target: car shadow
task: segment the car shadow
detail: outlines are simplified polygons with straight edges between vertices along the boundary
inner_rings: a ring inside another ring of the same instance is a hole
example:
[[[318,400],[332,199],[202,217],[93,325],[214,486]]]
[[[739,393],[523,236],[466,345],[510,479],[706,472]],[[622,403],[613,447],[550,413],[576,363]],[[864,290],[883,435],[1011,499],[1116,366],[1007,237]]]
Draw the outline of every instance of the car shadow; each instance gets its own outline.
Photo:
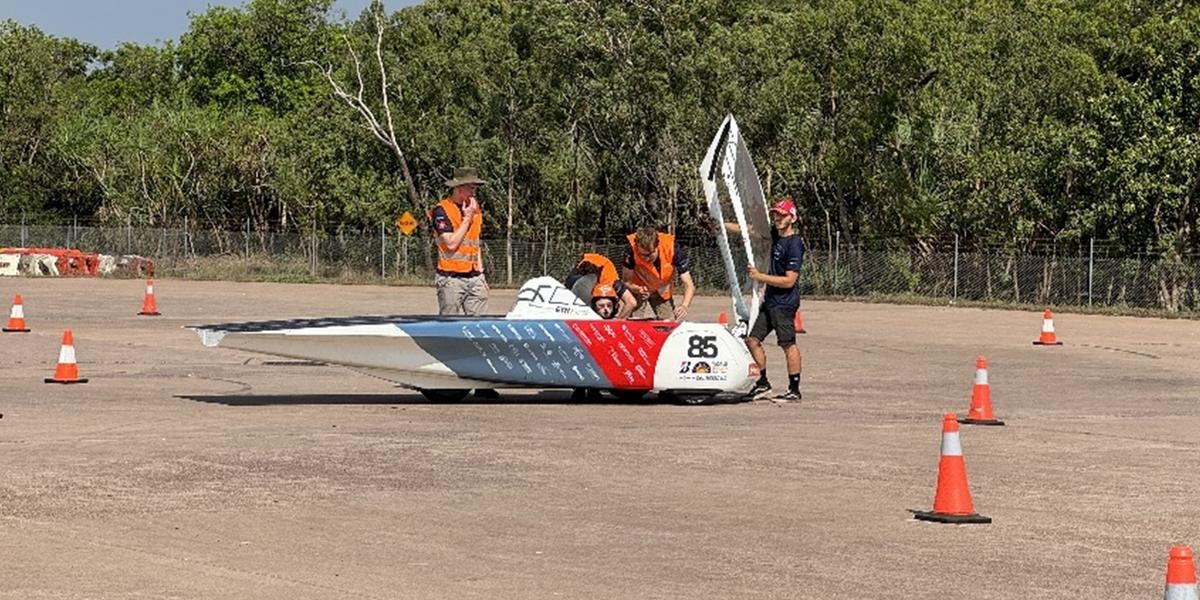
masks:
[[[595,406],[618,405],[640,406],[681,405],[676,398],[649,393],[643,399],[631,400],[620,399],[606,393],[598,400],[573,400],[571,390],[547,390],[535,392],[521,390],[499,391],[499,398],[480,398],[470,395],[460,401],[439,402],[430,400],[418,393],[403,389],[394,393],[344,394],[234,394],[213,395],[180,394],[173,397],[190,401],[231,406],[343,405],[437,405],[458,406],[481,405],[564,405]],[[712,404],[737,403],[738,399],[716,398]]]

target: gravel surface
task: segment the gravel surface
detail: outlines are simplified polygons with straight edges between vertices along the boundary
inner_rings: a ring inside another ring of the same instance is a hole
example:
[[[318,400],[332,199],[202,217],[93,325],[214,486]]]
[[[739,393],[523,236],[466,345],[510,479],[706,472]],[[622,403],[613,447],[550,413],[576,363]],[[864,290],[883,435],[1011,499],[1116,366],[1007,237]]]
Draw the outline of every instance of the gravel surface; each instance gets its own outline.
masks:
[[[333,367],[205,348],[183,324],[271,318],[436,311],[433,291],[423,288],[156,281],[161,318],[140,317],[142,281],[4,279],[0,299],[22,292],[31,334],[0,334],[0,598],[974,598],[1155,597],[1161,594],[1168,547],[1175,542],[1198,546],[1200,322],[1058,314],[1059,348],[1035,348],[1041,313],[820,302],[805,304],[804,401],[797,405],[747,403],[688,408],[655,402],[576,404],[562,391],[504,393],[502,400],[437,404],[378,380]],[[995,519],[992,525],[952,526],[914,522],[906,510],[932,507],[942,412],[967,412],[976,354],[988,356],[994,408],[1007,428],[963,427],[962,439],[976,510]],[[84,386],[49,386],[63,328],[73,329]],[[691,318],[712,321],[728,301],[700,297]],[[769,370],[778,388],[786,383],[781,353],[771,345]],[[496,290],[491,311],[506,311],[514,294]]]

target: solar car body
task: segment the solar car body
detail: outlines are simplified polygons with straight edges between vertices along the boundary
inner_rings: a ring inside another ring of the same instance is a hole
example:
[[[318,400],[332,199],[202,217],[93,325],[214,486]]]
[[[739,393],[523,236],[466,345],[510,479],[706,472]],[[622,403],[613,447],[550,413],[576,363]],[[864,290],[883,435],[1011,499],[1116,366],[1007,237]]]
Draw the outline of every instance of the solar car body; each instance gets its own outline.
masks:
[[[522,287],[512,310],[507,315],[494,317],[394,316],[361,316],[234,323],[192,326],[205,345],[339,365],[411,388],[437,400],[454,400],[474,389],[535,388],[597,389],[628,397],[654,392],[669,394],[689,402],[707,400],[719,394],[741,394],[748,391],[757,372],[743,341],[717,323],[677,322],[646,320],[605,320],[552,277],[533,278]]]

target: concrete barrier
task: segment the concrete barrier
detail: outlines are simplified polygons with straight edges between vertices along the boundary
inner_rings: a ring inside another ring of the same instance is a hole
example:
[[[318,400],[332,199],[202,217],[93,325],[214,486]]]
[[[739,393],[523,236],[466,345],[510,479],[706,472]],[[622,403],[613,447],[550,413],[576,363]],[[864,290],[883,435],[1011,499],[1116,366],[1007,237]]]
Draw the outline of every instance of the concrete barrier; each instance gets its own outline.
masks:
[[[21,256],[20,263],[20,273],[29,276],[59,276],[58,264],[58,258],[52,255],[46,254],[26,254]]]
[[[98,273],[102,276],[106,276],[111,274],[116,270],[117,264],[117,257],[111,255],[101,254],[99,256],[99,262]]]
[[[0,254],[0,276],[9,277],[20,275],[20,266],[21,256],[18,254]]]

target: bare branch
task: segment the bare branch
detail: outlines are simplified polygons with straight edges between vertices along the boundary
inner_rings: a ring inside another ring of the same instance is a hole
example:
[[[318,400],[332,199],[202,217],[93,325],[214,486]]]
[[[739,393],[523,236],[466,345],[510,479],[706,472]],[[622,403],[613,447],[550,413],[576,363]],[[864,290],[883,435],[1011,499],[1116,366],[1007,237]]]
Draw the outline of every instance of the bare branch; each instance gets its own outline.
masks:
[[[365,87],[362,76],[360,62],[356,52],[354,51],[353,46],[346,34],[342,34],[342,37],[353,60],[357,80],[358,84],[357,99],[361,102],[363,98],[363,94]]]
[[[382,44],[385,27],[382,17],[377,10],[375,15],[376,33],[376,56],[380,73],[381,89],[381,93],[385,116],[387,120],[389,138],[394,149],[399,154],[403,154],[395,140],[395,132],[388,100],[388,90],[386,70],[384,64],[382,52]]]
[[[335,79],[332,64],[322,65],[312,60],[302,61],[318,68],[332,89],[335,96],[359,113],[363,118],[369,132],[392,151],[400,164],[401,170],[408,192],[410,201],[415,208],[420,202],[405,155],[396,138],[395,128],[388,96],[388,79],[384,61],[382,45],[384,32],[386,28],[382,14],[376,11],[375,18],[376,32],[375,47],[376,59],[381,83],[382,107],[386,123],[386,129],[380,122],[364,97],[365,89],[361,62],[348,35],[342,35],[354,67],[354,73],[358,86],[356,91],[352,94]]]
[[[323,67],[314,61],[305,61],[306,63],[318,66],[327,81],[331,86],[336,97],[343,101],[362,115],[367,124],[367,129],[382,142],[390,147],[394,145],[394,141],[387,137],[370,107],[363,100],[361,86],[357,94],[353,95],[345,91],[333,76],[331,64]]]

